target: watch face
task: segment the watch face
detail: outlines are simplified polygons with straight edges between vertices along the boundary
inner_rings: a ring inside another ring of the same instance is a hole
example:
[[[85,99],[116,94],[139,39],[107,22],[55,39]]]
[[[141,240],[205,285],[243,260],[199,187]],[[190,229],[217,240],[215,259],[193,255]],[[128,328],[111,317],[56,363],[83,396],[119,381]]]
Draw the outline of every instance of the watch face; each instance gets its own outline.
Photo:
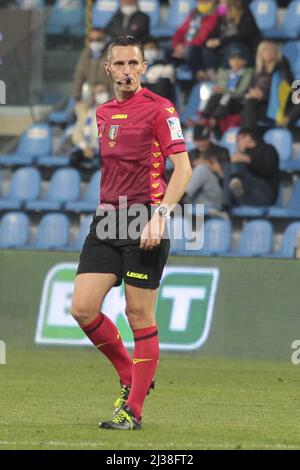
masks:
[[[158,211],[161,216],[166,216],[168,212],[167,208],[163,206],[159,208]]]

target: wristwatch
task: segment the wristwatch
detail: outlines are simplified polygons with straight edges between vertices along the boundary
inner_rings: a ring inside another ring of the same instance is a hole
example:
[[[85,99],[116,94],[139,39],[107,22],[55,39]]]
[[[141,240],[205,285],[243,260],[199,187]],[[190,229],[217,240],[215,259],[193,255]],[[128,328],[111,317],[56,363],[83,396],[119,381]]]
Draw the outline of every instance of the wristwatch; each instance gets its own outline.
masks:
[[[161,205],[154,210],[162,217],[165,217],[166,219],[170,219],[170,212],[167,206]]]

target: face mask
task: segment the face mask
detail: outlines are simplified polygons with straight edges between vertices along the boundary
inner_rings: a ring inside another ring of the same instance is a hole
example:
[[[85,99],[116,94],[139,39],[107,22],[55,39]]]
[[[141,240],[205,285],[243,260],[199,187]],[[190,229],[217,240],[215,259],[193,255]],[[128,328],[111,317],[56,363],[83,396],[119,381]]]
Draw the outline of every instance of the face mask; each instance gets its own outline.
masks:
[[[95,93],[95,101],[96,105],[100,105],[108,101],[109,99],[109,94],[110,93],[106,92]]]
[[[126,16],[130,16],[137,12],[138,11],[138,7],[135,5],[126,5],[121,7],[120,8],[121,12]]]
[[[153,64],[154,62],[159,60],[161,59],[161,55],[159,50],[153,49],[145,49],[144,53],[145,55],[145,59],[149,64]]]
[[[200,2],[202,3],[197,4],[197,10],[198,10],[200,14],[205,14],[209,13],[212,9],[214,5],[214,2],[204,3]]]
[[[92,52],[98,54],[100,54],[104,48],[105,44],[103,41],[91,41],[89,46]]]
[[[228,12],[228,8],[227,5],[223,4],[221,6],[220,4],[217,10],[219,16],[226,16]]]

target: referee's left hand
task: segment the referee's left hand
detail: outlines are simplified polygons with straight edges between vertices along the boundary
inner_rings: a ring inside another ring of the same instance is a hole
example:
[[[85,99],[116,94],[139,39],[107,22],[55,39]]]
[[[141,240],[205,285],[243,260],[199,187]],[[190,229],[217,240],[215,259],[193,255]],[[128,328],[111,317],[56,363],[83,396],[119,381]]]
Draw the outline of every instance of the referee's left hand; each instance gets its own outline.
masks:
[[[157,213],[155,213],[147,224],[144,228],[141,235],[140,240],[140,248],[144,250],[152,250],[160,245],[160,244],[164,231],[166,219]]]

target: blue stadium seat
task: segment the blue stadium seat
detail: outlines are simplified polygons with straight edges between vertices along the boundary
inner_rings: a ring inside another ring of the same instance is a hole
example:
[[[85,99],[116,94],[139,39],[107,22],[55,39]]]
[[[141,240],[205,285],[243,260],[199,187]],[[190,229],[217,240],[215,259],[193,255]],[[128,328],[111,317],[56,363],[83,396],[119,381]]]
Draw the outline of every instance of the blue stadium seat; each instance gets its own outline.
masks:
[[[85,17],[84,12],[84,8],[83,4],[81,0],[57,0],[52,8],[51,13],[46,25],[46,33],[50,35],[57,35],[70,34],[78,36],[83,35],[85,31],[84,24]]]
[[[280,161],[280,170],[289,170],[291,161],[292,153],[292,144],[293,140],[291,132],[285,128],[274,128],[269,130],[265,132],[264,137],[264,141],[269,144],[273,145],[276,149],[278,153]]]
[[[227,130],[222,136],[221,140],[220,141],[220,145],[228,149],[230,155],[234,154],[236,152],[237,148],[236,141],[237,139],[237,135],[240,129],[236,127],[232,127]]]
[[[284,19],[282,27],[282,32],[284,33],[284,37],[287,38],[298,38],[300,34],[300,0],[294,0],[288,5],[287,10]]]
[[[24,167],[26,168],[21,168],[15,171],[10,181],[9,187],[6,196],[0,199],[0,210],[16,210],[20,209],[25,202],[35,200],[39,197],[40,192],[41,178],[39,171],[35,168],[31,167]]]
[[[43,0],[17,0],[17,2],[16,2],[18,7],[24,10],[42,10],[45,6],[45,1]]]
[[[187,120],[192,118],[199,112],[200,106],[200,84],[198,83],[193,86],[193,87],[189,95],[186,105],[185,110],[181,113],[180,117],[181,123],[185,124]]]
[[[289,41],[284,44],[283,43],[282,52],[285,57],[286,57],[289,62],[291,69],[295,79],[299,78],[300,76],[300,41]]]
[[[64,109],[59,110],[51,112],[48,117],[50,123],[54,125],[63,126],[67,125],[67,124],[71,123],[72,119],[74,115],[75,103],[75,99],[72,97],[70,97]]]
[[[157,28],[153,30],[152,34],[159,37],[171,37],[175,33],[178,28],[185,20],[191,11],[195,8],[196,4],[196,0],[173,0],[170,6],[166,17],[162,24]]]
[[[77,212],[91,212],[95,211],[99,203],[100,178],[101,175],[99,170],[93,174],[91,179],[83,196],[82,199],[74,202],[70,202],[66,204],[66,210]]]
[[[16,152],[6,155],[0,155],[0,165],[6,166],[23,165],[30,165],[39,156],[49,155],[51,153],[52,143],[52,132],[48,125],[48,124],[43,123],[31,125],[24,133],[22,136]]]
[[[273,242],[273,228],[270,222],[265,220],[260,220],[256,219],[247,223],[242,231],[238,245],[237,250],[229,254],[232,256],[245,257],[255,257],[266,256],[270,254],[272,250]]]
[[[108,23],[116,11],[118,10],[119,6],[119,0],[96,0],[96,1],[93,7],[93,26],[99,28],[104,28]]]
[[[139,3],[139,9],[150,17],[150,33],[152,34],[159,25],[160,23],[160,4],[159,0],[139,0],[138,5]]]
[[[231,248],[232,227],[230,221],[219,218],[212,218],[205,222],[204,231],[204,245],[202,249],[194,252],[194,255],[209,256],[221,256],[229,252]]]
[[[296,218],[300,217],[300,180],[298,180],[293,187],[291,195],[289,200],[286,206],[279,206],[275,205],[270,207],[268,213],[268,217],[281,218]]]
[[[270,206],[265,206],[261,207],[253,206],[242,205],[242,206],[235,207],[231,209],[231,215],[235,217],[257,218],[261,217],[266,216],[269,210]],[[279,207],[281,207],[283,203],[283,186],[282,183],[279,187],[278,193],[277,200],[274,206]]]
[[[29,220],[27,215],[23,213],[19,212],[11,212],[4,215],[0,223],[0,248],[22,248],[26,246],[29,238]]]
[[[277,23],[277,5],[275,1],[271,0],[255,0],[251,2],[250,7],[253,15],[259,28],[264,36],[268,36],[269,32],[276,27]]]
[[[185,254],[187,255],[191,253],[186,251],[186,244],[191,238],[191,226],[189,220],[185,217],[183,218],[178,216],[174,216],[168,221],[167,225],[170,238],[170,253],[173,255]],[[191,254],[195,252],[193,250]]]
[[[44,199],[35,201],[28,202],[25,209],[30,210],[39,211],[60,210],[68,202],[75,201],[79,198],[81,177],[77,169],[71,168],[65,168],[61,169],[57,169],[52,176],[49,187]]]
[[[78,233],[74,242],[69,245],[68,248],[69,251],[79,251],[81,250],[86,237],[88,235],[90,226],[91,223],[93,218],[93,214],[88,214],[90,215],[83,216],[81,220],[81,222]]]
[[[277,252],[272,254],[271,257],[278,258],[295,258],[295,249],[297,245],[297,239],[300,234],[300,222],[294,222],[289,224],[284,233],[282,239],[281,244]]]
[[[36,238],[32,244],[28,246],[28,248],[35,249],[47,250],[58,249],[63,249],[67,246],[69,237],[69,220],[64,214],[56,213],[45,215],[41,220],[39,225]]]

